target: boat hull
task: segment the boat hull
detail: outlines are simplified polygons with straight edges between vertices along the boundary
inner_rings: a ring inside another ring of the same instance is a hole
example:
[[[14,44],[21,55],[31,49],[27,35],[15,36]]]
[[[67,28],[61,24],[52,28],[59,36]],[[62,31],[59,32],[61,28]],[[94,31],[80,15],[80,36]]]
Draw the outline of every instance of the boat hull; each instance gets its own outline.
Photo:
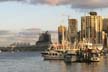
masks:
[[[44,60],[63,60],[65,58],[62,56],[56,56],[44,55],[43,58],[44,56]]]
[[[100,60],[101,59],[97,57],[93,57],[92,59],[91,57],[91,62],[99,62]]]
[[[45,59],[43,60],[63,60],[64,58],[64,54],[61,52],[59,52],[52,50],[48,51],[46,51],[42,53],[41,53],[43,58]]]
[[[75,62],[76,60],[76,56],[74,55],[70,56],[65,56],[64,58],[64,62],[70,63],[71,62]]]

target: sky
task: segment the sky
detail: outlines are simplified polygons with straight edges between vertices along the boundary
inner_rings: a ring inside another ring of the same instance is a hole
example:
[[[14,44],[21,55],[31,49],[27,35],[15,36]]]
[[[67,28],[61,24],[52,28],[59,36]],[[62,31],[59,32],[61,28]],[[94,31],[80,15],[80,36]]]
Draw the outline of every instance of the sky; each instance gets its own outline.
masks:
[[[94,10],[98,11],[99,15],[101,15],[105,17],[108,17],[108,11],[107,9],[108,5],[108,1],[104,0],[73,0],[0,0],[0,30],[9,30],[16,31],[21,29],[32,28],[41,28],[43,30],[57,30],[57,27],[60,25],[66,25],[67,27],[68,21],[68,15],[71,18],[75,18],[79,20],[78,27],[80,31],[80,17],[88,13],[88,11]]]
[[[106,0],[0,0],[0,46],[6,46],[6,44],[9,45],[9,43],[13,43],[15,40],[14,32],[15,33],[16,33],[24,29],[37,28],[39,28],[45,31],[48,30],[57,30],[57,27],[60,25],[68,25],[68,17],[78,19],[78,28],[80,31],[81,23],[80,25],[81,20],[81,16],[88,15],[89,10],[90,11],[94,11],[98,12],[98,15],[101,15],[106,18],[107,16],[108,18],[108,1]]]
[[[62,14],[66,14],[70,12],[71,14],[71,10],[67,7],[69,6],[63,7],[65,6],[58,6],[60,7],[53,6],[53,7],[46,5],[33,5],[25,4],[14,2],[3,2],[5,3],[0,3],[0,29],[13,30],[17,30],[25,28],[40,28],[44,30],[56,30],[58,25],[67,23],[64,20],[68,17],[64,15]]]

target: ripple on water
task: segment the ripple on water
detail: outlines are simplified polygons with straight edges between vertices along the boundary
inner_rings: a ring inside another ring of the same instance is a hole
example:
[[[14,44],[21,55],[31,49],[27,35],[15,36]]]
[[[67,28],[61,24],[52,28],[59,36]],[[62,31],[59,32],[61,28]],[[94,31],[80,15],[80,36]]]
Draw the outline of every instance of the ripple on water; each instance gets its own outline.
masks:
[[[55,60],[54,62],[54,60],[48,61],[44,61],[40,54],[40,52],[19,52],[15,53],[1,53],[0,56],[0,72],[107,72],[108,70],[108,57],[106,57],[103,59],[102,60],[102,61],[95,63],[88,64],[84,63],[75,63],[67,64],[63,62],[65,61],[59,61]]]

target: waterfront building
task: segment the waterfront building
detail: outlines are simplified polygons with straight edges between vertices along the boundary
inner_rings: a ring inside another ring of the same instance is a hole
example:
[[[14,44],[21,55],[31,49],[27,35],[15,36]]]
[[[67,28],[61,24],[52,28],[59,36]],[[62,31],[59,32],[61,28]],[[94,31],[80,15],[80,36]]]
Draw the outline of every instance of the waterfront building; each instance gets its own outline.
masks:
[[[107,41],[107,33],[104,31],[102,31],[102,41],[103,45],[105,48],[108,47],[107,44],[108,46]]]
[[[104,18],[103,21],[103,29],[107,34],[108,32],[108,18]]]
[[[104,18],[103,21],[103,26],[104,36],[104,40],[103,40],[105,48],[106,47],[108,47],[108,35],[107,37],[108,33],[108,18]]]
[[[81,31],[78,31],[77,34],[77,40],[80,41],[81,39]]]
[[[12,44],[10,44],[10,47],[29,47],[30,45],[31,44],[26,42],[26,43],[21,42],[23,43],[19,42],[21,43],[16,42]]]
[[[68,29],[69,37],[68,35],[69,39],[70,41],[71,39],[71,43],[75,43],[74,42],[77,37],[78,28],[77,24],[77,20],[75,19],[68,19]]]
[[[67,38],[66,34],[67,30],[65,26],[61,25],[58,27],[58,41],[61,45],[62,41],[62,40],[66,40]]]
[[[105,43],[105,49],[106,47],[108,51],[108,34],[106,34]]]
[[[86,38],[93,43],[102,43],[102,35],[103,25],[103,21],[102,16],[98,16],[96,12],[90,12],[89,14],[91,15],[86,16],[82,16],[81,19],[81,33],[82,37],[81,35],[82,38]]]

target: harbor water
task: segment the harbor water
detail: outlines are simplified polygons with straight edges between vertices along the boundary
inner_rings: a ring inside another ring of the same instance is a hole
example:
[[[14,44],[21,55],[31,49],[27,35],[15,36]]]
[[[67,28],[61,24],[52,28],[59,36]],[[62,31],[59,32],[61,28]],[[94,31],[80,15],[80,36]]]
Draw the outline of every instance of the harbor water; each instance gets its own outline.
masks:
[[[68,63],[68,64],[61,60],[62,61],[58,60],[43,60],[43,58],[41,56],[40,52],[17,52],[13,53],[7,52],[4,52],[0,53],[0,72],[108,72],[108,57],[106,56],[103,58],[102,58],[100,62],[88,63]]]

